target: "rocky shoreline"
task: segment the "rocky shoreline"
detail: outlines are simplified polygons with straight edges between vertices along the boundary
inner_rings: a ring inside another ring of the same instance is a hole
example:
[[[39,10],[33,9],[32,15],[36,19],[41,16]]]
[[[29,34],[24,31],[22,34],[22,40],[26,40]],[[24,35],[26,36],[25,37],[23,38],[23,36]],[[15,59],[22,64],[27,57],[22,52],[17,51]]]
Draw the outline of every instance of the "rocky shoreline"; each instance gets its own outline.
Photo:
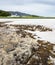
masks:
[[[33,31],[52,31],[52,29],[44,26],[42,25],[12,25],[18,29],[28,30]]]
[[[33,34],[31,33],[26,32],[25,30],[29,30],[34,31],[38,30],[41,31],[52,31],[52,29],[42,26],[38,25],[39,26],[36,26],[32,25],[34,26],[26,25],[10,25],[6,24],[8,25],[4,24],[1,24],[0,27],[0,65],[54,65],[54,60],[53,62],[51,58],[55,58],[55,52],[54,48],[55,44],[53,44],[47,41],[43,40],[39,40],[35,39]]]

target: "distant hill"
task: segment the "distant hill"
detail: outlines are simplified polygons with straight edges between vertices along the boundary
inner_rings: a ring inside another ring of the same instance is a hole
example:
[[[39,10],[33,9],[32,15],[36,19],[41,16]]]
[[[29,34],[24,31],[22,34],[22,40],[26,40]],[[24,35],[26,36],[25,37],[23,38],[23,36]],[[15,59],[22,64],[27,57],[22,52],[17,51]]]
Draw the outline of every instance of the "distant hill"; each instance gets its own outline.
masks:
[[[0,16],[4,16],[2,17],[6,16],[4,17],[8,16],[11,16],[11,14],[7,11],[0,10]]]
[[[0,18],[6,17],[9,18],[45,18],[41,16],[33,15],[29,14],[16,11],[8,11],[0,10]]]
[[[8,12],[12,14],[10,15],[22,16],[30,16],[30,14],[28,14],[16,11],[10,11]]]

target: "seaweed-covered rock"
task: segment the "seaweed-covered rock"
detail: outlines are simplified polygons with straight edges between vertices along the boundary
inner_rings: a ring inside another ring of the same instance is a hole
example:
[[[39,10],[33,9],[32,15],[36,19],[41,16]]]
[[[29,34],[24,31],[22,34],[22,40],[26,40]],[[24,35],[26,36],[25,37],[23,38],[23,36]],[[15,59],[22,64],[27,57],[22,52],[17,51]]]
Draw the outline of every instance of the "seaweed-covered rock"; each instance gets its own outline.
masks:
[[[32,34],[27,32],[25,32],[25,30],[27,27],[26,25],[25,27],[23,26],[20,27],[19,25],[20,28],[17,29],[16,27],[18,26],[7,25],[4,26],[0,27],[0,65],[54,65],[52,61],[51,60],[50,56],[53,58],[55,58],[55,53],[53,48],[55,45],[54,45],[49,42],[42,40],[40,40],[34,39]],[[30,26],[27,28],[30,29],[32,28],[28,28],[30,27]],[[36,27],[33,28],[34,30],[35,28]],[[21,29],[22,28],[24,29]]]

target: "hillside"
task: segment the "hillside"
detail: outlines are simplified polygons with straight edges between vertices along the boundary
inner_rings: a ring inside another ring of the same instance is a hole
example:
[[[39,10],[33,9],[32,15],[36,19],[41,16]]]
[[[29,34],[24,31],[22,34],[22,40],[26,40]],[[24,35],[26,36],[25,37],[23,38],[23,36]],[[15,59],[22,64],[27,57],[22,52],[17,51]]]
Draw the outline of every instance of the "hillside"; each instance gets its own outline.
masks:
[[[7,11],[0,10],[0,17],[3,16],[1,17],[12,16],[10,15],[12,14]]]
[[[31,14],[28,14],[16,11],[8,11],[12,14],[10,15],[22,16],[29,16]]]
[[[55,19],[55,17],[47,17],[35,15],[25,13],[17,11],[8,11],[0,10],[0,18],[22,18],[26,19],[24,18],[29,19]]]

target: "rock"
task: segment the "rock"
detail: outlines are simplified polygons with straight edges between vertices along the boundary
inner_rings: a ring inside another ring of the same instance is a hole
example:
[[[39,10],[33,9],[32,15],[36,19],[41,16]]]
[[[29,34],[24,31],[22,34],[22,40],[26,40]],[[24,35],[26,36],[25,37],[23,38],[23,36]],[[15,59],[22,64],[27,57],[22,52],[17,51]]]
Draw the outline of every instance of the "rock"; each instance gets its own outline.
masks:
[[[8,44],[4,46],[4,50],[7,52],[13,51],[15,48],[12,44]]]
[[[5,27],[1,29],[0,34],[0,39],[1,37],[0,42],[1,40],[0,44],[2,42],[8,43],[9,42],[17,43],[18,41],[16,32],[13,30],[15,30],[14,27],[10,26],[12,27],[9,26],[7,27],[5,29]]]
[[[27,32],[25,32],[25,29],[30,29],[34,30],[33,29],[36,29],[35,25],[34,27],[32,26],[32,28],[31,27],[31,26],[27,27],[29,26],[19,26],[8,25],[0,27],[0,65],[48,65],[50,64],[51,65],[50,63],[48,64],[49,58],[49,56],[55,57],[52,55],[54,54],[53,47],[55,45],[53,45],[49,42],[42,40],[38,40],[33,38],[33,35]],[[42,27],[37,26],[40,28]],[[53,54],[52,53],[53,50]],[[51,64],[53,65],[53,63]]]

